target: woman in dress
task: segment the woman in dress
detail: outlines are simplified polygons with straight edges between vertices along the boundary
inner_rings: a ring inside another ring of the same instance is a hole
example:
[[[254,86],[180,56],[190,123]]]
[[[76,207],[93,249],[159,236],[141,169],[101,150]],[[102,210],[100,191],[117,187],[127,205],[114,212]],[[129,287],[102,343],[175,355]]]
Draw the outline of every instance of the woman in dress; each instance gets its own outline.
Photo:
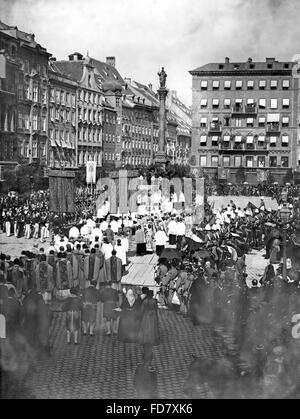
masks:
[[[137,337],[139,325],[139,311],[141,303],[141,299],[137,298],[132,289],[129,289],[127,292],[125,297],[121,305],[121,309],[122,311],[120,317],[119,327],[118,334],[119,340],[123,342],[132,343],[137,341]]]

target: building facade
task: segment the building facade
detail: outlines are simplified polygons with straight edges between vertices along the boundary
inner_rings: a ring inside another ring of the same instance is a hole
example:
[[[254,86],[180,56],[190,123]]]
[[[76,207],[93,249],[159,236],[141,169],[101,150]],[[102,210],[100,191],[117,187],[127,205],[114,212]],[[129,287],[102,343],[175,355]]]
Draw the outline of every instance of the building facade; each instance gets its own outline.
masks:
[[[294,75],[295,62],[279,62],[272,58],[267,58],[265,62],[254,62],[250,57],[246,63],[231,63],[228,57],[224,63],[214,63],[205,65],[190,72],[193,77],[192,138],[191,165],[203,168],[209,173],[216,173],[219,167],[226,168],[227,178],[234,182],[241,167],[245,170],[246,180],[252,183],[267,179],[267,173],[272,173],[277,180],[283,180],[289,169],[295,170],[298,165],[298,157],[297,132],[299,123],[298,112],[298,95],[299,87],[298,80]]]
[[[49,151],[48,166],[51,168],[59,168],[63,169],[68,168],[72,169],[77,168],[78,164],[77,157],[77,129],[78,125],[77,116],[77,95],[78,85],[76,81],[71,79],[65,75],[60,73],[58,69],[55,65],[55,61],[50,61],[49,68],[49,81],[50,85],[49,98],[49,117],[48,122],[49,144]]]
[[[31,163],[38,160],[41,164],[46,166],[47,161],[48,125],[47,127],[48,104],[48,60],[51,55],[35,41],[35,36],[21,31],[16,26],[8,26],[0,21],[0,36],[2,49],[7,57],[7,73],[4,84],[14,91],[16,98],[16,107],[13,111],[11,106],[8,103],[8,98],[6,93],[6,110],[4,113],[4,131],[1,135],[1,142],[6,143],[4,156],[8,157],[8,161],[16,161],[16,157],[19,161]],[[17,134],[17,150],[16,147],[16,139],[8,145],[6,140],[8,132],[8,127],[11,135],[13,133],[12,128]],[[9,103],[11,104],[12,98],[10,96]]]

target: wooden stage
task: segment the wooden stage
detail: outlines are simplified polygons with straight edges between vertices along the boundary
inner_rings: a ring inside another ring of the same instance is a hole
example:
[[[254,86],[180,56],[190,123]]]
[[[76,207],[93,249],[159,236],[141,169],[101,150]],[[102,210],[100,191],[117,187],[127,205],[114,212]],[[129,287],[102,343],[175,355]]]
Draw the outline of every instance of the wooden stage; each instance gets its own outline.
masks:
[[[129,257],[129,264],[127,267],[127,273],[122,279],[121,283],[125,286],[137,286],[141,287],[146,286],[154,290],[157,286],[157,285],[154,279],[155,275],[155,270],[158,260],[158,256],[154,253],[152,254],[148,254],[144,256],[135,256]]]

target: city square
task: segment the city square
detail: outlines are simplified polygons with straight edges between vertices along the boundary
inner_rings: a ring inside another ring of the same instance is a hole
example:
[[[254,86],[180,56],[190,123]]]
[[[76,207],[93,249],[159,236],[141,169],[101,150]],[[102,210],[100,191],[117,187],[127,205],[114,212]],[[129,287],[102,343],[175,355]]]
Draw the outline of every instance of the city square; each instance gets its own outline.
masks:
[[[79,38],[74,23],[88,18],[89,10],[75,1],[71,11],[69,0],[65,0],[61,15],[45,0],[36,0],[30,5],[48,21],[42,27],[35,18],[26,23],[20,16],[25,6],[17,0],[6,12],[0,26],[0,399],[74,399],[141,400],[252,399],[299,399],[300,392],[300,57],[294,44],[267,42],[254,51],[241,39],[241,49],[247,48],[259,58],[242,59],[235,46],[211,33],[211,42],[220,41],[238,61],[203,50],[202,55],[176,65],[157,44],[158,58],[148,57],[146,45],[141,46],[134,69],[128,54],[109,55],[103,60],[97,41],[83,54],[84,37]],[[157,17],[156,29],[163,28],[175,38],[193,25],[193,17],[185,6],[177,4],[169,18],[180,30],[165,24],[165,15],[171,10],[169,0],[158,3],[144,0]],[[263,6],[272,21],[283,22],[300,10],[298,3],[268,2]],[[59,26],[67,9],[74,22],[68,26],[74,37],[66,40],[63,30],[56,33],[57,44],[45,33],[50,17],[55,15]],[[234,29],[231,12],[240,26],[249,13],[256,20],[255,11],[247,1],[229,13],[219,1],[219,15]],[[117,52],[120,39],[107,34],[108,47]],[[129,21],[134,22],[145,12],[137,4]],[[102,29],[96,16],[91,26],[98,38]],[[113,7],[103,0],[89,0],[95,6],[97,2],[112,13]],[[267,55],[277,52],[282,55],[281,61]],[[159,35],[153,30],[151,37],[153,44]],[[177,7],[185,18],[178,21]],[[120,17],[128,13],[119,5]],[[136,36],[135,49],[142,41]],[[273,36],[279,36],[272,25]]]

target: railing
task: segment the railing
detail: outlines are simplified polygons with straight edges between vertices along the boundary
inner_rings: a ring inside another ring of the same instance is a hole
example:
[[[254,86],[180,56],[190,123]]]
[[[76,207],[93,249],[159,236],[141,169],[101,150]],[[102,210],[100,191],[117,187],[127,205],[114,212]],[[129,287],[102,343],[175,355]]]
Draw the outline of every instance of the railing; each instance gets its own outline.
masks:
[[[232,113],[235,114],[256,114],[257,112],[257,106],[255,105],[244,105],[246,106],[240,105],[234,105],[232,108]]]
[[[278,124],[276,123],[268,123],[267,126],[266,131],[270,133],[275,133],[276,131],[276,133],[280,132],[280,126],[278,122]]]
[[[221,132],[221,124],[218,122],[211,122],[209,125],[209,129],[208,127],[209,132]]]
[[[219,150],[224,151],[261,151],[261,152],[269,150],[269,144],[264,144],[266,145],[261,146],[255,143],[251,144],[243,143],[234,143],[224,142],[219,144]]]

